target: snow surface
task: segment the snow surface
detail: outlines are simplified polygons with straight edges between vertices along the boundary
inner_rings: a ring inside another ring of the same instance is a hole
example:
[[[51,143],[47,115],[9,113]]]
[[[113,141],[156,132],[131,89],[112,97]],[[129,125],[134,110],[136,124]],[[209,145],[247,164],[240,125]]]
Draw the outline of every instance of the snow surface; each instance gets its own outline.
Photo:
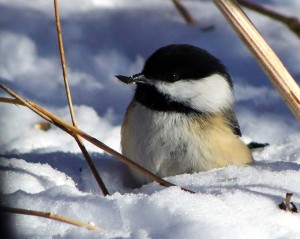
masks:
[[[125,165],[87,143],[88,148],[111,194],[106,197],[102,195],[89,169],[73,139],[53,126],[47,131],[38,130],[33,125],[42,120],[29,110],[20,106],[0,104],[0,175],[2,182],[2,204],[10,206],[56,213],[95,224],[104,230],[100,232],[92,231],[47,219],[28,216],[13,215],[10,225],[18,238],[274,238],[300,238],[300,216],[279,210],[278,206],[288,191],[294,193],[292,200],[299,208],[300,202],[300,128],[285,104],[252,57],[211,1],[187,0],[183,2],[200,24],[193,26],[186,25],[170,1],[150,0],[131,1],[119,0],[77,0],[72,2],[60,1],[60,10],[70,84],[79,128],[119,151],[120,127],[125,110],[135,88],[120,83],[114,78],[115,74],[129,75],[140,72],[146,58],[159,47],[173,43],[189,43],[206,49],[222,60],[233,77],[235,88],[236,108],[241,128],[246,142],[254,141],[271,143],[263,151],[254,153],[255,162],[252,166],[239,167],[231,166],[206,172],[174,176],[167,180],[196,192],[192,194],[183,191],[176,187],[165,188],[153,183],[134,190]],[[52,1],[30,0],[0,0],[0,81],[25,97],[40,104],[66,120],[70,119],[64,91],[57,42]],[[299,79],[300,40],[283,25],[247,10],[248,15],[270,44],[294,77]],[[284,14],[297,16],[300,8],[300,2],[296,0],[283,3],[279,0],[255,1]],[[8,95],[0,90],[0,96]]]

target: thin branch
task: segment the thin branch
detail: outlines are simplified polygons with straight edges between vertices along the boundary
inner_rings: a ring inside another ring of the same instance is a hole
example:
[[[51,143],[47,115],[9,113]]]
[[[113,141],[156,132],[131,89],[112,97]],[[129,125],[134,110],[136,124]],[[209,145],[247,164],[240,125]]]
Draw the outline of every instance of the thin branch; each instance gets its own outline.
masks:
[[[246,7],[250,9],[260,13],[273,19],[281,22],[285,24],[300,38],[300,24],[299,20],[295,17],[291,17],[287,16],[266,8],[258,4],[254,3],[244,0],[237,0],[237,2]]]
[[[62,34],[60,21],[58,5],[57,0],[54,0],[54,5],[56,21],[56,24],[58,40],[60,54],[63,76],[65,87],[66,94],[67,96],[70,113],[72,121],[74,127],[77,127],[77,124],[74,111],[71,94],[68,81],[68,76],[66,66],[65,54],[64,51]],[[74,137],[84,156],[96,180],[104,195],[109,195],[109,193],[97,169],[92,160],[81,139],[78,135],[74,135]]]
[[[182,5],[180,0],[172,0],[172,1],[174,4],[177,10],[181,15],[187,23],[192,25],[197,23],[197,22],[188,11],[183,5]]]
[[[214,2],[227,20],[231,25],[248,48],[269,78],[288,106],[298,121],[300,121],[300,89],[298,85],[271,48],[257,30],[239,6],[234,0],[214,0]]]
[[[57,214],[49,212],[43,212],[39,211],[31,210],[16,208],[1,206],[0,205],[0,210],[1,212],[18,214],[34,216],[46,218],[62,222],[70,224],[76,226],[80,227],[84,227],[89,230],[104,231],[104,229],[97,227],[94,223],[84,222],[71,218],[59,215],[60,214]]]
[[[4,97],[0,97],[0,102],[4,103],[13,104],[23,105],[24,107],[24,104],[18,100],[17,99],[13,99]]]
[[[57,34],[61,63],[65,88],[66,93],[68,101],[69,108],[72,121],[74,126],[77,127],[77,124],[73,107],[72,99],[68,82],[68,77],[67,73],[65,56],[63,43],[61,27],[60,20],[58,5],[57,0],[54,0],[54,5],[56,21]]]
[[[292,201],[291,203],[291,199],[293,195],[292,193],[286,193],[286,196],[285,201],[282,202],[278,205],[280,209],[284,210],[288,212],[294,213],[298,213],[298,210],[296,206]]]
[[[23,104],[42,117],[48,121],[74,137],[75,134],[79,135],[97,147],[105,151],[111,155],[115,157],[124,163],[143,174],[150,179],[158,183],[163,186],[167,187],[174,186],[178,186],[171,183],[157,176],[148,170],[111,148],[95,138],[89,135],[83,131],[67,123],[67,122],[50,112],[33,102],[25,100],[7,87],[0,83],[0,87],[4,90],[9,94],[18,100]],[[195,193],[194,192],[185,188],[180,188],[183,190],[191,193]]]
[[[292,193],[286,193],[286,197],[285,202],[287,208],[287,212],[288,211],[292,210],[290,208],[291,199],[293,195]]]

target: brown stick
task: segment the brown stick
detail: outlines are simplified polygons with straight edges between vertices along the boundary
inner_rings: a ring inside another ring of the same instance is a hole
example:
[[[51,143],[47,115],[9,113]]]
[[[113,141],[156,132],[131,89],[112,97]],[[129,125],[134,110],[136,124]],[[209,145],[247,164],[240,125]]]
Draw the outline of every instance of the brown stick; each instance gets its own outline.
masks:
[[[92,223],[88,223],[84,222],[71,218],[59,215],[60,214],[57,214],[49,212],[43,212],[39,211],[22,209],[18,208],[14,208],[10,207],[0,206],[0,210],[1,212],[10,213],[20,214],[34,216],[46,218],[51,219],[62,222],[70,224],[76,226],[80,227],[84,227],[89,230],[92,230],[103,231],[103,229],[96,226]]]
[[[180,0],[172,0],[172,1],[174,4],[177,10],[181,15],[187,23],[192,25],[197,23],[197,22],[188,11],[181,3]]]
[[[54,5],[56,21],[57,34],[61,63],[65,88],[66,93],[68,101],[69,108],[72,121],[74,126],[77,127],[77,125],[74,111],[73,106],[72,99],[68,82],[68,77],[67,73],[65,56],[63,43],[61,27],[60,20],[58,5],[57,0],[54,0]]]
[[[291,199],[293,195],[292,193],[286,193],[286,200],[285,198],[286,209],[287,211],[291,211],[290,207]]]
[[[39,115],[51,123],[55,125],[69,134],[73,136],[77,134],[91,143],[97,147],[105,151],[113,156],[117,158],[124,163],[143,174],[150,179],[158,183],[163,186],[167,187],[174,186],[178,186],[171,183],[159,177],[128,158],[114,150],[100,141],[81,130],[67,123],[67,122],[55,115],[38,105],[33,102],[27,101],[25,100],[7,87],[0,83],[0,87],[4,90],[9,94],[18,100],[21,104],[26,106]],[[191,193],[195,193],[194,192],[185,188],[180,188],[183,190]]]
[[[245,0],[237,0],[237,2],[246,7],[250,9],[260,13],[273,19],[281,22],[285,24],[300,38],[300,24],[299,20],[295,17],[289,17],[274,11],[266,8],[258,4],[253,3]]]
[[[4,97],[0,97],[0,102],[4,103],[13,104],[23,105],[24,107],[24,104],[23,103],[16,99],[12,99]]]
[[[54,7],[55,11],[56,23],[57,32],[59,48],[61,63],[66,94],[67,96],[70,113],[72,121],[74,127],[77,127],[77,124],[74,111],[71,94],[69,86],[66,65],[65,55],[64,51],[62,34],[60,20],[58,6],[57,0],[54,0]],[[98,171],[91,158],[82,141],[82,140],[78,135],[74,135],[74,138],[80,148],[82,153],[86,160],[97,182],[104,195],[109,195],[109,193]]]
[[[300,88],[287,70],[279,59],[248,18],[236,2],[232,0],[214,0],[214,2],[237,33],[244,43],[248,48],[267,75],[286,103],[299,122],[300,120]]]

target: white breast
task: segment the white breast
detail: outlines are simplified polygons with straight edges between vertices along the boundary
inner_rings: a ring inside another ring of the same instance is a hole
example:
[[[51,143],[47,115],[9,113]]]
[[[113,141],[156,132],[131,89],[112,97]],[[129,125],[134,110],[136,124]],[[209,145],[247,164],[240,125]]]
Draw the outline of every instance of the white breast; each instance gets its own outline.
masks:
[[[215,167],[214,162],[211,161],[211,157],[203,154],[210,140],[206,137],[207,133],[203,132],[200,128],[196,129],[191,118],[179,113],[161,112],[149,110],[137,102],[133,102],[129,107],[126,117],[122,126],[122,134],[121,145],[123,154],[159,176],[163,177],[185,173],[197,172],[207,170]],[[144,183],[148,181],[142,174],[132,172],[139,182]]]

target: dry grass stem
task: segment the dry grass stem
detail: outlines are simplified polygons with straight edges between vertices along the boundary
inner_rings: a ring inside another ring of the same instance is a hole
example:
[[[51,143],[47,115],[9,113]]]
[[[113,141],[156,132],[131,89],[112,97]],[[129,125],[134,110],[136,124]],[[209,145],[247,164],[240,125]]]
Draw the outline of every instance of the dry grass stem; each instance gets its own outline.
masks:
[[[54,5],[56,21],[57,34],[58,38],[58,42],[60,54],[61,63],[66,94],[67,96],[70,113],[72,121],[74,127],[77,127],[77,125],[74,111],[73,106],[71,94],[69,86],[66,65],[65,55],[64,51],[62,34],[60,20],[58,6],[57,0],[54,0]],[[110,194],[109,193],[97,169],[92,160],[81,139],[78,135],[74,135],[74,139],[75,139],[82,152],[82,153],[86,160],[102,192],[105,196]]]
[[[57,0],[54,0],[54,5],[56,21],[56,25],[58,41],[60,56],[62,69],[65,88],[69,106],[71,118],[74,126],[77,126],[76,120],[74,112],[70,90],[68,82],[68,77],[67,73],[65,56],[63,44],[62,34],[60,20],[58,6]]]
[[[258,4],[254,3],[244,0],[237,0],[237,2],[246,7],[250,9],[260,13],[273,19],[281,22],[285,24],[300,38],[300,24],[299,20],[295,17],[291,17],[287,16],[266,8]]]
[[[82,139],[76,134],[74,137],[77,143],[80,148],[82,153],[86,160],[97,182],[104,196],[109,195],[109,192],[104,183],[97,169],[88,152],[82,141]]]
[[[92,223],[83,222],[72,218],[61,216],[61,215],[49,212],[43,212],[39,211],[31,210],[16,208],[1,206],[0,205],[0,210],[1,212],[18,214],[34,216],[47,218],[50,219],[66,223],[79,227],[84,227],[89,230],[104,231],[104,229],[98,227]]]
[[[278,205],[280,209],[288,212],[294,213],[298,213],[298,210],[296,206],[292,201],[291,203],[291,199],[293,195],[292,193],[286,193],[286,196],[285,201],[282,202]]]
[[[172,1],[174,4],[177,10],[185,20],[188,24],[196,24],[197,22],[188,11],[183,5],[182,5],[180,0],[172,0]]]
[[[0,97],[0,102],[3,103],[14,104],[19,105],[23,105],[24,107],[24,104],[17,99],[13,99],[4,97]]]
[[[236,2],[232,0],[214,0],[214,2],[237,33],[244,43],[255,57],[258,62],[282,97],[290,109],[298,120],[300,122],[300,88],[274,52],[260,34]]]
[[[39,115],[51,123],[55,125],[66,132],[74,137],[75,134],[79,135],[97,147],[105,151],[111,155],[115,157],[124,163],[143,174],[150,179],[158,183],[163,186],[167,187],[174,186],[178,186],[171,183],[159,177],[154,174],[128,158],[114,150],[100,141],[81,130],[67,123],[67,122],[55,115],[33,102],[25,100],[7,87],[0,83],[0,87],[13,97],[17,99],[21,104],[26,106]],[[180,188],[183,190],[191,193],[195,193],[194,192],[185,188]]]
[[[291,202],[291,199],[293,195],[292,193],[286,193],[286,196],[285,203],[287,207],[288,212],[290,210],[289,206]]]

